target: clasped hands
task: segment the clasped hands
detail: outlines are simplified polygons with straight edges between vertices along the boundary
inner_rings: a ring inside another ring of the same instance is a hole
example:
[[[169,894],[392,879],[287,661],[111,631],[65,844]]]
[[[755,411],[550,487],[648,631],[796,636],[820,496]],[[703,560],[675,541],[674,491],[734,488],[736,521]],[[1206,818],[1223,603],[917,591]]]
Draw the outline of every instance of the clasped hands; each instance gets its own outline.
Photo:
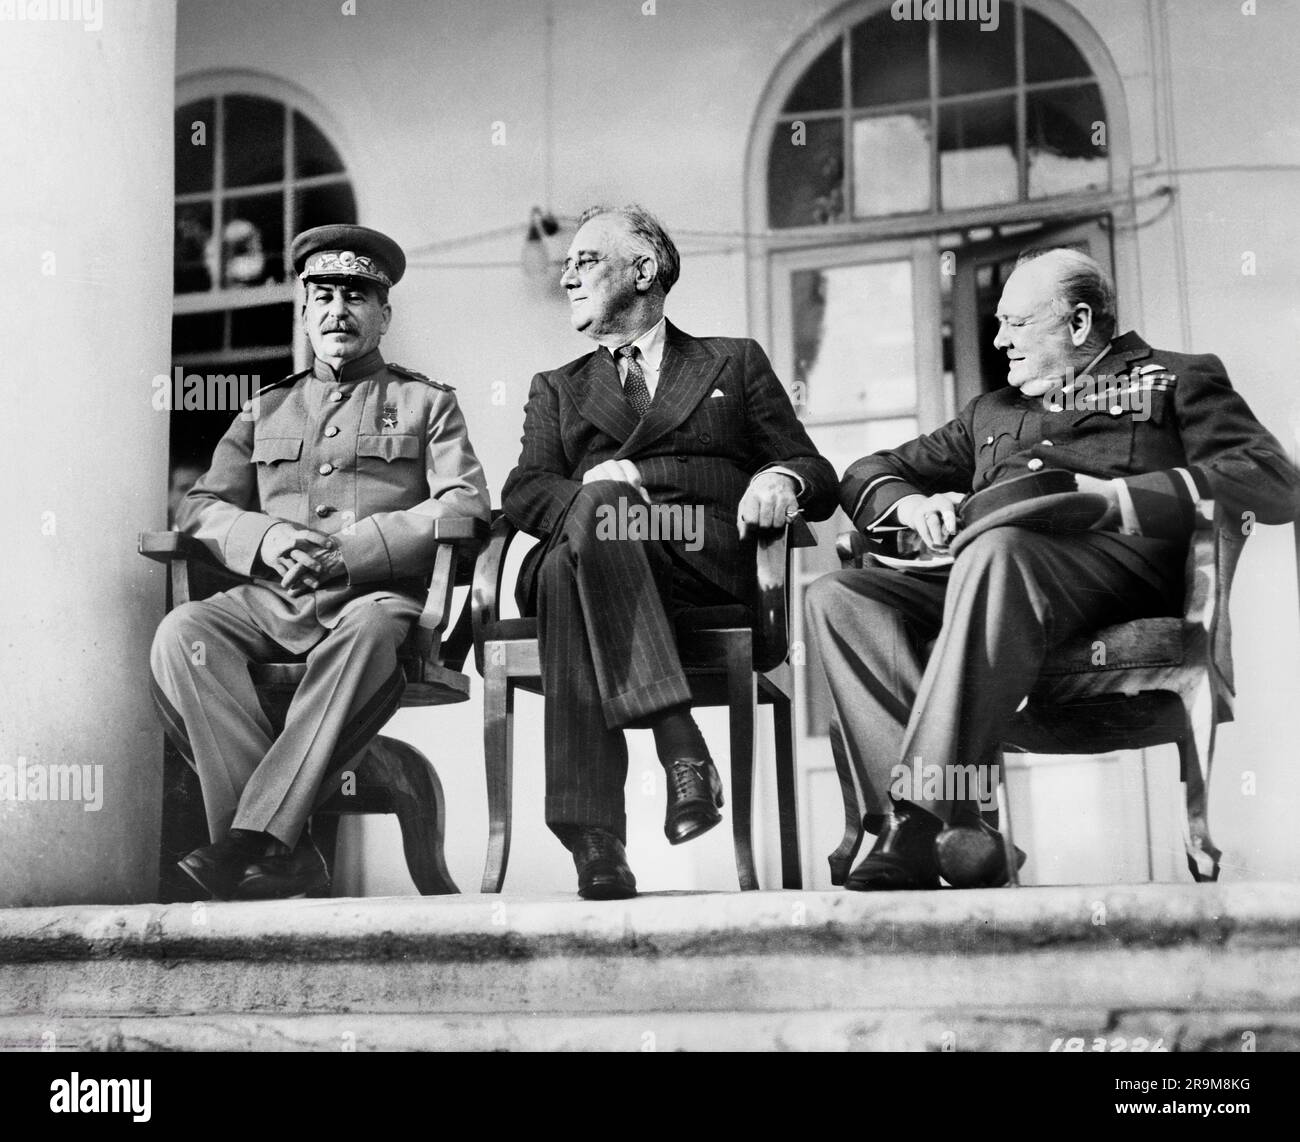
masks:
[[[789,476],[776,472],[765,472],[755,476],[749,485],[738,506],[737,525],[740,538],[744,539],[750,529],[759,530],[783,527],[799,513],[796,482]],[[630,484],[647,505],[653,503],[638,470],[632,462],[624,459],[606,460],[583,475],[583,485],[602,480],[612,480]]]
[[[280,583],[292,597],[301,596],[317,589],[323,584],[346,573],[343,557],[335,538],[314,530],[280,522],[271,527],[263,538],[259,551],[261,562],[281,576]]]

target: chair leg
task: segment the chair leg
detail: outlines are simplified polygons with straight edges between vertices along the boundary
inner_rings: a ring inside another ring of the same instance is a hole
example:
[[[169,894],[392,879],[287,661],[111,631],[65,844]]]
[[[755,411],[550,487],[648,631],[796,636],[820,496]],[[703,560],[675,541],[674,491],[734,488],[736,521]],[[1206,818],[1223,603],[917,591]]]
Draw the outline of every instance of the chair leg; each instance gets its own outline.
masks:
[[[796,779],[793,726],[790,699],[785,693],[773,696],[772,706],[775,737],[776,774],[783,889],[802,889],[800,862]]]
[[[999,811],[999,822],[1008,874],[1008,884],[1012,887],[1020,887],[1020,880],[1016,848],[1014,842],[1014,835],[1009,793],[1005,780],[1006,766],[1005,755],[1003,753],[1001,767],[1002,779],[998,780],[996,794]]]
[[[484,749],[489,821],[489,840],[481,888],[483,893],[499,893],[502,889],[508,863],[511,838],[514,691],[504,663],[504,648],[501,644],[488,642],[484,649]]]
[[[828,857],[832,885],[840,886],[845,884],[853,860],[861,845],[864,834],[862,815],[862,803],[859,798],[853,770],[844,741],[838,718],[832,713],[829,729],[830,742],[844,807],[845,831],[839,846]]]
[[[320,852],[326,863],[332,886],[336,865],[337,837],[339,826],[338,813],[322,812],[313,815],[310,820],[310,834],[312,842]],[[327,888],[310,894],[317,896],[331,896],[331,890]]]
[[[1208,790],[1216,733],[1214,713],[1214,695],[1208,676],[1202,675],[1194,689],[1181,694],[1188,729],[1178,744],[1186,791],[1185,845],[1189,871],[1196,882],[1212,882],[1219,878],[1221,852],[1211,840],[1208,824]]]
[[[373,740],[364,760],[370,779],[380,782],[390,791],[395,814],[398,818],[408,870],[421,895],[455,894],[459,892],[446,867],[443,846],[445,831],[445,801],[440,781],[434,767],[422,753],[406,743],[380,735]]]
[[[754,728],[757,700],[756,677],[753,672],[751,636],[747,634],[742,638],[728,640],[726,658],[729,710],[733,829],[735,857],[741,891],[757,890],[759,886],[754,859],[752,840],[752,783],[754,764]]]

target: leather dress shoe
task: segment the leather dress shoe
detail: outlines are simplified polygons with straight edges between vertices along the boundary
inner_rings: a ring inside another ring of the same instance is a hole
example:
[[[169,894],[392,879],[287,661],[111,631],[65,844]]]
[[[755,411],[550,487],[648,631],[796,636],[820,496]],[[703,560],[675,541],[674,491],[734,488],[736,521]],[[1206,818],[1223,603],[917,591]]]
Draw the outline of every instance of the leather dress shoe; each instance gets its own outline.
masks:
[[[677,845],[691,840],[708,831],[721,821],[720,810],[724,803],[722,783],[713,763],[707,756],[701,759],[691,758],[676,759],[665,764],[668,791],[664,830],[670,844]]]
[[[575,833],[569,847],[573,856],[578,875],[578,893],[581,898],[589,900],[604,900],[625,899],[637,896],[635,878],[628,864],[623,843],[609,831],[598,828],[582,828]]]
[[[856,891],[937,889],[939,885],[939,866],[935,851],[935,840],[943,826],[939,819],[909,803],[895,803],[869,853],[850,873],[845,882],[845,888]]]
[[[934,845],[941,875],[953,888],[1001,887],[1010,880],[1005,845],[1002,835],[976,814],[956,820],[943,830]],[[1026,853],[1015,847],[1017,871],[1025,863]]]
[[[281,842],[275,841],[269,854],[248,864],[236,893],[238,899],[281,899],[305,896],[310,892],[328,888],[332,880],[324,858],[308,834],[303,833],[293,851]]]
[[[194,850],[178,862],[178,867],[218,900],[229,900],[233,898],[249,864],[266,853],[271,842],[265,833],[231,828],[226,838]]]

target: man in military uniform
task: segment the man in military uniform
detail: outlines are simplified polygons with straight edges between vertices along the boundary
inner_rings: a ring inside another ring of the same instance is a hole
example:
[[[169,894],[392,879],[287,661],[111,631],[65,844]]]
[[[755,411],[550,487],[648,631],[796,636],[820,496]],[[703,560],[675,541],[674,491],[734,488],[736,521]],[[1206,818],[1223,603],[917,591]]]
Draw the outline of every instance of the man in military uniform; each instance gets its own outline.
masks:
[[[1197,500],[1212,497],[1222,518],[1284,524],[1300,514],[1300,475],[1230,384],[1218,357],[1153,350],[1132,332],[1115,339],[1114,287],[1096,261],[1073,250],[1057,249],[1022,258],[1000,297],[996,346],[1008,353],[1010,385],[976,398],[953,420],[926,436],[855,462],[841,482],[841,505],[861,531],[901,525],[933,552],[956,551],[951,567],[846,570],[821,578],[807,592],[809,624],[821,655],[845,749],[857,772],[866,775],[868,826],[878,837],[870,853],[850,874],[847,887],[858,890],[935,888],[941,874],[956,887],[1004,883],[1008,874],[1001,841],[970,802],[927,797],[958,783],[925,783],[929,774],[975,764],[985,790],[1005,726],[1033,685],[1048,650],[1076,633],[1135,618],[1179,613],[1183,596],[1183,568]],[[970,527],[961,539],[952,493],[973,493],[1051,468],[1073,474],[1078,493],[1101,496],[1101,515],[1091,530],[1053,531],[1018,526]],[[922,646],[935,639],[927,661]]]
[[[327,774],[351,759],[335,754],[346,730],[367,717],[402,683],[396,653],[421,611],[434,558],[433,523],[441,517],[489,517],[489,494],[451,388],[383,360],[378,347],[392,319],[387,290],[403,276],[406,257],[391,238],[362,226],[334,225],[309,229],[294,240],[290,254],[305,291],[302,315],[315,355],[314,366],[262,389],[219,441],[210,468],[181,502],[176,525],[202,542],[222,564],[254,581],[170,611],[156,633],[151,656],[155,698],[165,726],[199,773],[212,843],[184,857],[180,867],[216,898],[291,896],[328,884],[328,872],[303,829]],[[306,655],[307,668],[278,739],[259,705],[247,663],[282,656],[285,650]]]

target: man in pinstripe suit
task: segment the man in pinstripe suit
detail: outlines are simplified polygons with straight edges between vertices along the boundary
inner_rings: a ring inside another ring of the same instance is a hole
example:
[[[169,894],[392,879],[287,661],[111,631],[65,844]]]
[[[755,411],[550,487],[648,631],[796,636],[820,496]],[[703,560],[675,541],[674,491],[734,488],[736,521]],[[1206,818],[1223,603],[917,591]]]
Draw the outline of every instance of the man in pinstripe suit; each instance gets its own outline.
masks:
[[[754,531],[783,525],[801,511],[812,520],[826,519],[835,508],[836,473],[814,448],[761,348],[753,340],[689,337],[664,320],[664,300],[680,272],[678,251],[658,221],[640,207],[590,209],[583,215],[561,275],[574,327],[597,343],[596,351],[532,379],[520,458],[503,489],[503,510],[514,525],[543,541],[531,551],[519,578],[519,605],[538,617],[545,691],[546,822],[574,856],[581,897],[612,900],[635,895],[635,880],[626,862],[623,792],[627,763],[624,729],[651,728],[669,786],[665,833],[673,845],[693,839],[720,822],[722,786],[690,709],[690,689],[676,650],[672,618],[683,606],[733,604],[752,595]],[[640,510],[642,505],[679,505],[702,520],[702,537],[678,535],[639,538],[635,527],[611,528],[608,521]]]

